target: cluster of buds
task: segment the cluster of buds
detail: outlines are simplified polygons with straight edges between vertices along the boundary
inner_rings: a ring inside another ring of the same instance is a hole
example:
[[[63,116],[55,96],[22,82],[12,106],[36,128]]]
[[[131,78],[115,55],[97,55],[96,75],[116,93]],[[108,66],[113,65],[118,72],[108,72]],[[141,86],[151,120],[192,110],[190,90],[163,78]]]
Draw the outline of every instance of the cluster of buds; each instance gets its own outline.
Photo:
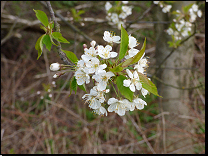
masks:
[[[121,1],[119,2],[118,0],[117,5],[113,6],[110,4],[112,3],[106,2],[105,7],[107,14],[107,16],[106,17],[109,22],[110,25],[117,25],[118,29],[121,29],[121,23],[124,28],[125,28],[125,24],[126,20],[125,22],[126,17],[132,14],[132,7],[130,6],[126,6],[123,4],[128,4],[128,1]]]
[[[100,45],[96,45],[96,41],[92,41],[90,44],[92,47],[88,48],[84,44],[84,53],[78,61],[75,67],[75,75],[76,81],[78,85],[89,84],[92,77],[95,86],[91,89],[89,94],[85,94],[82,98],[85,99],[91,109],[93,109],[93,112],[99,115],[107,115],[107,111],[110,112],[114,112],[121,116],[125,115],[125,111],[132,111],[136,108],[142,110],[147,103],[143,100],[137,96],[135,96],[134,100],[130,101],[127,99],[122,99],[119,95],[118,98],[120,99],[112,98],[106,100],[106,94],[109,93],[110,89],[109,85],[113,83],[118,75],[110,71],[113,62],[116,63],[116,58],[119,53],[112,51],[114,42],[115,43],[119,44],[121,37],[119,36],[115,36],[109,32],[105,30],[103,38],[108,44],[106,46]],[[147,95],[148,93],[147,89],[142,88],[142,84],[138,75],[138,72],[145,74],[145,68],[148,67],[146,58],[144,58],[144,53],[140,60],[132,67],[128,69],[125,69],[122,71],[125,76],[126,74],[126,79],[122,82],[124,86],[130,88],[131,92],[135,92],[136,90],[140,90],[143,96]],[[136,55],[140,51],[134,48],[138,45],[136,38],[132,37],[134,36],[129,35],[128,48],[127,55],[126,53],[125,59],[129,59]],[[107,109],[105,103],[106,101],[109,106]],[[112,84],[113,90],[114,88]],[[117,94],[116,90],[115,90],[116,94]]]

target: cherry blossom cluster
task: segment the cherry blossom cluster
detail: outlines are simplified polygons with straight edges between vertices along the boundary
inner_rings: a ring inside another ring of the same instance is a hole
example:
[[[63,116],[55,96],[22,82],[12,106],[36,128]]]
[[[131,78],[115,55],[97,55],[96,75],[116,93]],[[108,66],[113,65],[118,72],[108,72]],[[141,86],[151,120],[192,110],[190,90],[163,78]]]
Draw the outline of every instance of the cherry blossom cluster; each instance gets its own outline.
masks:
[[[91,79],[92,79],[95,85],[91,90],[89,94],[85,94],[82,98],[88,103],[90,108],[93,109],[94,114],[103,115],[107,116],[107,112],[114,112],[121,116],[125,115],[125,111],[132,111],[136,108],[140,110],[144,108],[144,105],[148,105],[145,101],[135,96],[135,99],[131,102],[126,99],[121,99],[111,98],[106,101],[106,94],[110,92],[110,88],[108,85],[112,84],[113,80],[118,75],[116,75],[108,69],[111,65],[108,61],[116,61],[112,59],[117,57],[118,53],[112,51],[114,43],[120,44],[120,36],[113,36],[113,34],[105,30],[103,38],[108,44],[106,46],[100,45],[96,45],[96,41],[91,41],[89,49],[85,46],[84,50],[84,54],[82,55],[80,61],[79,59],[75,68],[75,75],[76,81],[78,85],[89,84]],[[144,74],[145,70],[148,66],[147,64],[147,60],[143,55],[136,65],[131,69],[126,69],[123,71],[126,75],[127,79],[123,80],[123,86],[129,87],[132,92],[134,92],[139,89],[144,97],[148,94],[148,91],[142,87],[138,74],[138,72]],[[136,55],[140,51],[134,48],[138,45],[136,38],[130,35],[129,36],[128,53],[125,59],[131,58]],[[56,63],[50,65],[50,69],[54,71],[60,70],[60,65]],[[105,103],[105,101],[109,105],[108,109]]]
[[[188,14],[186,14],[186,15],[182,13],[178,10],[176,10],[176,16],[177,16],[173,21],[175,24],[171,26],[167,29],[167,33],[170,35],[174,35],[174,37],[176,40],[180,40],[183,38],[181,37],[186,37],[190,35],[192,28],[192,23],[196,21],[197,16],[201,18],[202,14],[202,11],[198,9],[198,5],[194,4],[193,4],[191,8],[188,10]],[[184,18],[181,18],[182,17]]]
[[[173,20],[173,24],[171,24],[169,28],[165,31],[170,35],[173,35],[175,40],[180,40],[184,37],[186,37],[190,35],[192,28],[192,23],[196,21],[197,16],[201,18],[202,14],[202,11],[198,9],[198,5],[195,4],[194,3],[188,11],[188,13],[182,12],[178,10],[177,9],[175,13],[177,17],[174,19]],[[159,5],[162,9],[163,7],[162,11],[165,13],[169,12],[172,7],[171,5],[168,5],[163,2],[165,1],[153,1],[153,3]]]
[[[124,28],[125,28],[126,17],[132,14],[132,6],[126,6],[122,4],[128,4],[128,1],[121,1],[117,3],[121,4],[122,5],[111,6],[113,5],[109,2],[106,2],[105,7],[106,13],[107,11],[107,15],[106,17],[109,22],[110,25],[115,25],[119,28],[117,29],[121,29],[121,23]]]

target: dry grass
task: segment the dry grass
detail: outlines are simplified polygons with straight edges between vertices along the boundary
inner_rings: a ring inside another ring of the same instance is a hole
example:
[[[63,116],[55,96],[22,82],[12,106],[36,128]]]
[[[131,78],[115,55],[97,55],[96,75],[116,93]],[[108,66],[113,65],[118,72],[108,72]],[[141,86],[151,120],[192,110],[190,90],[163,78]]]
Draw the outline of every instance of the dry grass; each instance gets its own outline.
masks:
[[[158,100],[153,96],[148,96],[148,105],[144,110],[131,112],[126,115],[121,117],[114,113],[108,113],[108,117],[94,116],[81,97],[85,94],[82,90],[78,90],[76,96],[73,92],[69,98],[69,81],[72,74],[65,75],[56,80],[56,87],[52,83],[53,79],[52,77],[54,73],[49,70],[49,65],[54,62],[61,62],[54,46],[51,52],[44,51],[43,56],[37,61],[37,52],[34,47],[36,40],[41,34],[33,31],[20,31],[21,39],[13,37],[1,46],[1,154],[33,154],[48,154],[57,153],[62,154],[81,153],[86,154],[101,153],[117,153],[121,154],[142,153],[164,153],[160,143],[161,139],[164,139],[162,134],[163,130],[160,126],[160,121],[163,122],[163,115],[169,112],[160,113],[158,106]],[[187,120],[191,120],[195,131],[184,131],[184,136],[176,136],[179,137],[191,137],[193,140],[193,145],[182,147],[173,151],[168,152],[175,153],[185,148],[193,148],[196,153],[205,153],[205,92],[203,88],[200,88],[190,91],[190,99],[191,103],[189,105],[192,116],[178,116],[185,125]],[[205,72],[205,38],[199,35],[195,37],[196,48],[194,58],[194,66],[199,70],[194,70],[190,73],[194,86],[200,85],[200,83],[204,84]],[[82,38],[78,38],[76,49],[78,55],[82,55],[82,42],[87,42]],[[98,28],[98,32],[90,35],[90,37],[98,38],[101,33],[102,35],[104,29]],[[200,33],[205,33],[203,25],[200,24],[204,23],[204,19],[199,22]],[[68,39],[73,40],[74,34],[67,29],[67,35],[72,34]],[[147,56],[154,57],[154,51],[151,51]],[[8,1],[5,5],[10,7],[14,4]],[[72,51],[74,48],[73,43],[67,48]],[[93,25],[89,28],[89,33],[94,29],[95,25]],[[148,44],[148,48],[154,47],[154,44]],[[67,28],[61,27],[63,33]],[[3,31],[2,36],[9,32]],[[173,129],[180,130],[172,125]],[[92,12],[88,15],[93,15],[96,13]],[[90,84],[87,89],[89,91],[91,87]],[[48,95],[53,94],[52,99]],[[52,92],[47,92],[49,88]],[[42,92],[37,95],[37,91]]]

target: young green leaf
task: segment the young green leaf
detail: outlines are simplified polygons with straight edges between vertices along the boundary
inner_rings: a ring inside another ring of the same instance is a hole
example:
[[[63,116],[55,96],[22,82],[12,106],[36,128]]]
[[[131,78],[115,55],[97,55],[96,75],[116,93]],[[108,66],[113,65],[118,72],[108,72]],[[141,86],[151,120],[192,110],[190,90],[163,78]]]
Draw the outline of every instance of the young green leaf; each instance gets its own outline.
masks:
[[[60,32],[53,32],[52,35],[53,38],[60,42],[65,43],[69,43],[62,35]]]
[[[78,87],[76,80],[75,75],[72,79],[70,88],[75,91],[75,95],[77,91],[77,85]]]
[[[36,15],[36,16],[45,27],[49,26],[47,25],[49,24],[47,15],[42,11],[40,10],[36,10],[32,9],[35,11]]]
[[[38,55],[37,60],[38,60],[42,53],[43,45],[43,37],[47,34],[45,34],[40,37],[38,39],[35,46],[35,49],[38,50]]]
[[[122,25],[121,26],[121,41],[120,46],[119,59],[120,61],[123,57],[124,58],[125,55],[128,49],[129,39],[128,34],[125,29],[124,29]]]
[[[124,69],[122,67],[118,66],[117,66],[113,68],[110,68],[110,71],[115,72],[120,72]]]
[[[52,44],[50,39],[49,35],[45,35],[43,38],[43,42],[46,46],[46,47],[50,52]]]
[[[127,87],[123,86],[123,82],[126,78],[127,77],[121,75],[117,77],[116,82],[118,88],[120,92],[123,96],[126,96],[124,97],[131,101],[133,100],[133,92],[128,88],[130,87]]]
[[[162,97],[158,95],[157,89],[155,85],[144,75],[142,73],[138,72],[139,77],[142,82],[142,87],[155,95],[160,97]]]
[[[134,57],[128,59],[124,62],[122,63],[122,67],[126,67],[130,65],[138,62],[143,55],[145,51],[146,45],[146,37],[145,40],[141,49]]]
[[[85,84],[81,85],[78,85],[79,88],[87,93],[85,86]]]
[[[64,50],[62,50],[71,61],[76,64],[76,63],[78,60],[78,59],[74,53],[70,51]]]

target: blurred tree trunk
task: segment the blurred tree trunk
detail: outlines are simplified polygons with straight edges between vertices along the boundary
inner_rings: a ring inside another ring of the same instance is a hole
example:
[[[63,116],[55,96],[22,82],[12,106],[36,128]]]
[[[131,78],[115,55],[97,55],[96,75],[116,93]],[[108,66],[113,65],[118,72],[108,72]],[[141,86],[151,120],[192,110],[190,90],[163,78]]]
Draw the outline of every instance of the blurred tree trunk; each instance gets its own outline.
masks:
[[[193,153],[193,147],[191,146],[192,142],[191,138],[186,131],[190,132],[191,130],[190,123],[188,119],[183,119],[178,116],[181,115],[189,115],[189,109],[188,107],[189,103],[188,90],[181,90],[166,86],[158,82],[157,84],[159,94],[164,98],[161,99],[160,106],[161,112],[169,112],[169,115],[164,115],[165,122],[161,122],[161,128],[166,131],[161,137],[161,146],[163,153],[168,153],[177,150],[176,153]],[[192,37],[182,45],[164,62],[163,67],[192,67],[194,47],[194,37]],[[180,87],[184,86],[185,88],[190,86],[190,78],[188,70],[180,70],[160,69],[158,72],[157,77],[161,78],[165,84],[169,84]],[[156,40],[156,62],[158,66],[170,52],[171,50],[166,42],[171,40],[171,36],[164,32],[168,27],[168,24],[155,24]],[[158,6],[154,9],[155,15],[155,20],[160,21],[172,21],[173,17],[168,17],[168,14],[163,13],[161,8]],[[182,7],[194,2],[184,1],[176,1],[173,5],[171,11],[176,10],[181,10]],[[190,146],[190,148],[185,148],[185,146]]]

